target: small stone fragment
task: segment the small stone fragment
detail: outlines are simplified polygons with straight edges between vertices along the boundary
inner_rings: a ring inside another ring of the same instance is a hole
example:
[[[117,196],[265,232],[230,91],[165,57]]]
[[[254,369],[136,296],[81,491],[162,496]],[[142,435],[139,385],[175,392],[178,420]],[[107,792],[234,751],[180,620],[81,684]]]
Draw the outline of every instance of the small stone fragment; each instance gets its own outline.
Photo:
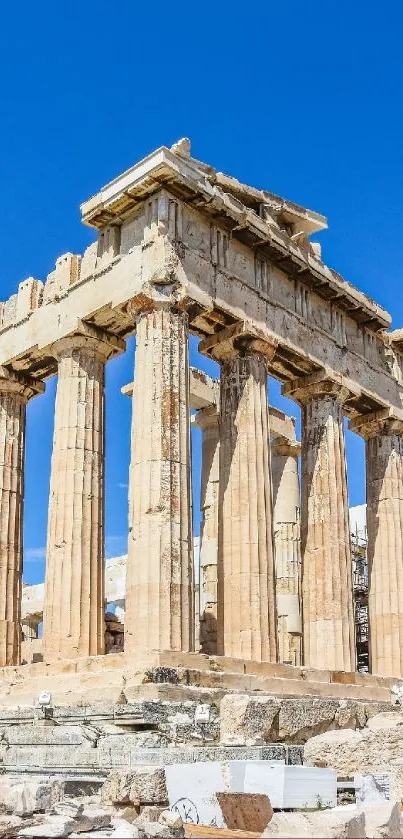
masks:
[[[160,824],[164,825],[172,830],[177,830],[183,827],[183,822],[180,814],[175,812],[171,810],[165,809],[160,815],[158,821]]]
[[[137,827],[133,824],[123,819],[114,819],[113,822],[114,832],[110,835],[115,839],[138,839],[139,835],[139,831]]]
[[[42,824],[35,826],[24,828],[18,833],[18,837],[39,837],[39,839],[62,839],[71,835],[76,830],[76,825],[73,819],[61,816],[48,816]]]

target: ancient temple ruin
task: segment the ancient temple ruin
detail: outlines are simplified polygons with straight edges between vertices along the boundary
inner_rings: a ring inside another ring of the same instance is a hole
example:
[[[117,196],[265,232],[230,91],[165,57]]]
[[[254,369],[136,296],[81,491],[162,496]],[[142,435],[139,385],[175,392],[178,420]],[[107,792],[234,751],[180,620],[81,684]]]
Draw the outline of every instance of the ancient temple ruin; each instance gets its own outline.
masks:
[[[357,670],[344,431],[344,417],[366,441],[370,662],[372,675],[397,678],[403,677],[403,505],[403,330],[390,331],[391,315],[321,261],[320,247],[309,238],[326,227],[326,218],[265,191],[249,187],[191,157],[187,140],[168,148],[162,147],[111,182],[81,206],[83,222],[96,230],[97,240],[82,255],[64,254],[44,283],[29,277],[0,308],[0,666],[17,668],[21,661],[22,544],[25,422],[27,400],[42,394],[48,377],[58,376],[50,489],[42,651],[46,666],[79,659],[96,669],[105,652],[104,505],[104,379],[107,360],[125,351],[125,338],[136,333],[135,376],[129,392],[133,401],[124,653],[117,654],[115,670],[136,662],[170,661],[173,667],[191,659],[193,668],[206,666],[196,648],[190,465],[190,411],[202,433],[202,522],[200,558],[206,584],[202,593],[201,649],[225,666],[242,661],[243,671],[276,675],[283,660],[316,671],[353,674]],[[283,393],[302,407],[302,440],[298,444],[292,420],[269,406],[268,375],[283,381]],[[200,337],[199,351],[220,364],[220,384],[189,368],[188,333]],[[301,453],[301,512],[299,517],[297,460]],[[282,679],[296,679],[294,667],[283,667]]]

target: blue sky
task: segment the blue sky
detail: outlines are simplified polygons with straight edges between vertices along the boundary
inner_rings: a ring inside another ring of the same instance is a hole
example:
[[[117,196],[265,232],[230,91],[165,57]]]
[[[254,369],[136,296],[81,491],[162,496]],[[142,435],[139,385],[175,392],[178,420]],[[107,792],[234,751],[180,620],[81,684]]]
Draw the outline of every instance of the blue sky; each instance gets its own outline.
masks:
[[[320,235],[324,260],[391,311],[395,328],[403,325],[401,282],[403,265],[402,60],[403,12],[401,2],[311,2],[199,3],[108,3],[103,0],[58,4],[45,0],[16,2],[3,4],[0,31],[0,181],[1,185],[0,264],[0,299],[6,299],[27,275],[44,279],[59,255],[67,251],[82,252],[94,235],[80,224],[78,205],[107,181],[161,144],[169,145],[185,134],[192,139],[194,155],[246,182],[276,192],[328,216],[330,229]],[[107,372],[107,510],[106,554],[124,552],[127,529],[127,484],[131,404],[119,388],[133,377],[133,339],[126,354],[110,363]],[[42,579],[55,388],[55,380],[48,382],[46,395],[31,402],[28,408],[24,578],[29,582]],[[365,478],[362,441],[348,433],[348,460],[351,503],[363,503]],[[271,401],[298,415],[298,408],[280,397],[278,383],[271,383]],[[198,469],[198,446],[196,440],[195,473]],[[192,341],[193,363],[197,345]]]

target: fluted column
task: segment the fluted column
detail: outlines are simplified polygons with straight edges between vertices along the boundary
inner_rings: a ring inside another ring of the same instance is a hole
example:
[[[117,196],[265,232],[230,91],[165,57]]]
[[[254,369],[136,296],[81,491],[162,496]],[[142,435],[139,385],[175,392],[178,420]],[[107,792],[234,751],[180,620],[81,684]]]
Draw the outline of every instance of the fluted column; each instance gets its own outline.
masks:
[[[44,390],[43,384],[29,379],[19,377],[0,367],[0,666],[15,665],[20,664],[21,630],[20,623],[21,617],[23,531],[24,463],[25,447],[26,403],[31,397]]]
[[[137,321],[129,505],[129,538],[127,572],[125,630],[125,651],[148,650],[190,651],[194,642],[193,597],[193,553],[191,515],[189,373],[187,315],[166,305],[155,309],[150,301],[151,310],[140,314]]]
[[[258,661],[277,661],[277,642],[271,484],[269,464],[267,385],[267,364],[276,349],[268,340],[247,324],[239,324],[203,341],[199,349],[221,362],[220,436],[219,545],[218,578],[218,653],[228,656]]]
[[[276,575],[276,597],[278,622],[279,660],[298,666],[302,664],[302,620],[301,597],[301,556],[300,533],[300,500],[298,466],[298,458],[302,448],[296,441],[281,437],[273,440],[271,447],[271,461],[273,488],[274,510],[275,561]]]
[[[381,413],[364,415],[351,422],[351,429],[361,434],[366,440],[367,529],[368,541],[367,551],[369,579],[369,591],[370,669],[373,674],[403,678],[403,421]]]
[[[44,609],[43,652],[45,661],[82,656],[98,655],[104,652],[104,390],[105,362],[110,356],[124,349],[124,344],[116,338],[83,326],[84,334],[62,339],[51,349],[58,361],[58,375],[50,488]]]
[[[202,518],[200,532],[200,642],[201,652],[212,655],[217,654],[217,589],[218,577],[217,572],[218,550],[219,487],[219,444],[220,436],[217,406],[213,405],[199,410],[195,416],[194,423],[202,432],[201,504]]]
[[[343,404],[349,393],[339,383],[315,376],[287,384],[283,389],[285,394],[299,401],[302,406],[302,493],[301,526],[304,664],[312,667],[346,671],[355,671],[355,640],[349,516],[343,419]]]

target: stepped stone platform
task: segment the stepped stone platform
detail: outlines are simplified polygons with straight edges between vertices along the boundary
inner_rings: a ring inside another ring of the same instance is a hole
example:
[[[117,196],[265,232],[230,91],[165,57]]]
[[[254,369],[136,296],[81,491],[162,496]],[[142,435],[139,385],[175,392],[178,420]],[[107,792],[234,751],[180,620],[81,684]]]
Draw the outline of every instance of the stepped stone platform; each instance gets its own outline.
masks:
[[[101,781],[111,769],[142,764],[155,765],[206,760],[247,759],[279,760],[289,763],[302,763],[303,744],[313,735],[340,728],[362,728],[374,714],[397,709],[391,689],[397,680],[363,674],[313,670],[285,665],[244,662],[240,660],[202,655],[164,652],[135,657],[124,653],[47,664],[42,663],[0,669],[0,770],[9,774],[48,775],[85,783]],[[49,707],[41,707],[37,699],[44,690],[51,694]],[[200,717],[201,704],[206,715]]]
[[[109,655],[80,658],[48,664],[43,662],[17,667],[0,668],[0,706],[35,705],[40,692],[44,690],[51,692],[54,705],[78,705],[96,703],[100,700],[111,703],[123,703],[144,699],[168,699],[181,701],[193,698],[203,701],[203,695],[217,700],[226,693],[233,691],[245,693],[261,692],[281,696],[312,696],[392,703],[390,688],[396,685],[403,686],[403,680],[361,673],[321,670],[276,663],[249,662],[234,658],[202,655],[198,653],[159,652],[139,654],[135,656],[123,652]]]

